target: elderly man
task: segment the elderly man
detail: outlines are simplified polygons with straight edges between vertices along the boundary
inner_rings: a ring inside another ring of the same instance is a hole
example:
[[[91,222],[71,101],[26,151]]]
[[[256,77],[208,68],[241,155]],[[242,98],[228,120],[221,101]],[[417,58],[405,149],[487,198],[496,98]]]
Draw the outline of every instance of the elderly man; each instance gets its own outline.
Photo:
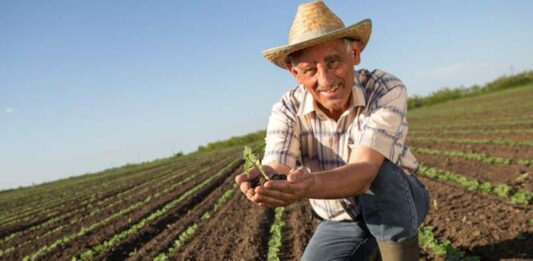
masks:
[[[259,176],[255,168],[247,175],[241,174],[235,178],[241,190],[252,201],[263,207],[286,206],[302,199],[309,199],[315,216],[321,221],[303,255],[303,260],[371,260],[379,248],[382,260],[418,260],[417,229],[427,212],[429,199],[425,187],[412,175],[419,165],[405,143],[408,127],[406,119],[406,89],[399,79],[383,71],[354,70],[369,39],[371,30],[371,20],[365,20],[348,27],[320,1],[301,5],[298,10],[289,34],[289,44],[264,51],[265,57],[278,66],[289,71],[300,85],[289,91],[273,107],[267,130],[265,154],[262,163],[268,171],[286,174],[287,180],[270,181],[253,189],[250,181]]]

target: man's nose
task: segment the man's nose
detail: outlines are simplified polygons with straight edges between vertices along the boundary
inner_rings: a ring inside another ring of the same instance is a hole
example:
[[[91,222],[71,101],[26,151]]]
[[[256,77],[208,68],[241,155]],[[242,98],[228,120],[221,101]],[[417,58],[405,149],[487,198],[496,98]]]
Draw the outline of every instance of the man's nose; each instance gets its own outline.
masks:
[[[335,78],[332,72],[326,66],[322,66],[318,65],[317,68],[317,78],[319,86],[320,86],[328,88],[332,86],[330,85],[333,84],[335,80]]]

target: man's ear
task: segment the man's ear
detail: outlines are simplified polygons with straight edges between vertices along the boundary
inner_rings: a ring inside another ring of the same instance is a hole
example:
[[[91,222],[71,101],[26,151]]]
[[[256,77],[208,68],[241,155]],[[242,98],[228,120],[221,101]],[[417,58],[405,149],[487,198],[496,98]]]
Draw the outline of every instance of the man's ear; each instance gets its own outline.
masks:
[[[286,68],[291,74],[294,77],[298,84],[304,83],[303,82],[301,79],[301,76],[299,72],[295,66],[294,68],[290,62],[288,62]]]
[[[362,44],[358,41],[351,41],[351,48],[353,52],[353,54],[354,64],[356,65],[360,64],[361,61],[360,56],[361,51],[362,47]]]

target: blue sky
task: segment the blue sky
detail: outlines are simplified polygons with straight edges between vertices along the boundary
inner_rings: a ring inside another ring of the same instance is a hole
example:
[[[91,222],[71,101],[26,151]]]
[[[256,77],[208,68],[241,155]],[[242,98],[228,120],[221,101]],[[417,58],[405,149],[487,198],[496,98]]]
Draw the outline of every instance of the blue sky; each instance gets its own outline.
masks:
[[[261,50],[284,45],[299,1],[0,1],[0,189],[23,186],[96,171],[115,166],[170,156],[178,151],[189,152],[208,142],[265,128],[271,106],[288,89],[296,85],[288,73],[272,65],[261,56]],[[482,84],[504,74],[533,68],[533,19],[529,12],[533,9],[533,1],[326,1],[327,5],[348,25],[369,17],[373,22],[373,34],[363,55],[361,67],[370,69],[379,68],[395,74],[406,84],[410,95],[426,95],[439,88]]]

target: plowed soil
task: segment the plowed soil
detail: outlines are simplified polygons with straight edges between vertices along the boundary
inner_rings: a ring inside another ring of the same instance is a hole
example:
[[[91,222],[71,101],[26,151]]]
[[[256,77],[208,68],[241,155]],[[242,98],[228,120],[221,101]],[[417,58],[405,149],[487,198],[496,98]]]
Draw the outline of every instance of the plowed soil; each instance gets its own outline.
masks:
[[[421,178],[429,192],[432,202],[436,202],[436,208],[434,204],[425,222],[435,227],[435,233],[438,238],[445,238],[451,241],[453,246],[458,249],[464,250],[467,255],[477,255],[483,260],[533,260],[533,226],[527,221],[533,214],[531,207],[514,206],[495,198],[478,193],[473,193],[451,185],[425,178]]]

